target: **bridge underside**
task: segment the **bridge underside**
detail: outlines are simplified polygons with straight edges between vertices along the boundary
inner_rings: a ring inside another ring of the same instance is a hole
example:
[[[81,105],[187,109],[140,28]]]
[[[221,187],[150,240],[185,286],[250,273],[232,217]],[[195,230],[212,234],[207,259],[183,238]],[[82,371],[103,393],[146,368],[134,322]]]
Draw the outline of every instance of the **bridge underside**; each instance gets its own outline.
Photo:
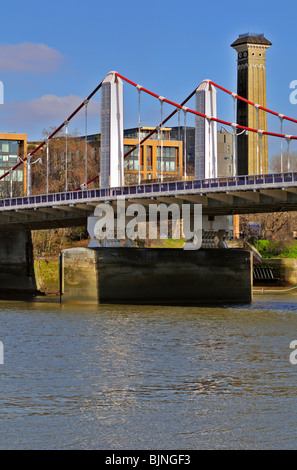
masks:
[[[73,227],[86,225],[88,216],[92,215],[96,204],[94,206],[90,205],[86,207],[81,207],[73,208],[68,206],[56,208],[39,208],[35,210],[29,209],[13,211],[8,211],[4,213],[0,213],[0,232],[7,231],[11,232],[16,231],[27,231],[49,229]]]
[[[276,212],[297,211],[297,187],[278,189],[265,189],[244,191],[212,192],[199,193],[192,191],[187,192],[181,191],[173,196],[165,192],[156,194],[150,197],[146,197],[142,194],[128,195],[125,200],[126,206],[137,203],[141,204],[147,207],[151,204],[158,204],[163,203],[168,205],[173,204],[203,204],[203,215],[225,215],[259,213]],[[83,202],[78,202],[74,204],[56,203],[56,205],[47,205],[39,206],[32,204],[18,208],[0,208],[0,231],[25,231],[72,227],[86,225],[88,216],[93,215],[96,205],[104,202],[113,204],[116,210],[116,195],[101,198],[88,198]]]

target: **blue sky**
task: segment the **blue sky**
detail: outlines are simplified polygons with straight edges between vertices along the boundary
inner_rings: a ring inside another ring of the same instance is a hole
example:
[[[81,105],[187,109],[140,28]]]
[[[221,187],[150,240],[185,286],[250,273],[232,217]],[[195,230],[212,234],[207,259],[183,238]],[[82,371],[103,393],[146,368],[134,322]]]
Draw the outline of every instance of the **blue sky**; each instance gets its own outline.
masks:
[[[0,130],[27,132],[29,140],[40,138],[43,129],[60,124],[111,70],[115,70],[147,88],[171,100],[181,102],[204,78],[209,78],[227,88],[236,91],[236,52],[229,46],[240,34],[249,31],[263,33],[274,44],[267,52],[267,106],[286,115],[297,117],[297,106],[289,103],[290,82],[297,79],[297,42],[295,37],[297,6],[296,2],[256,1],[242,2],[213,0],[213,2],[164,0],[144,2],[130,0],[120,1],[69,0],[48,2],[31,0],[24,2],[11,0],[1,6],[2,20],[0,50],[0,79],[4,84],[4,105],[0,105]],[[137,126],[137,92],[125,84],[125,128]],[[142,125],[157,125],[160,115],[160,104],[151,98],[142,98]],[[100,132],[99,93],[89,110],[88,133]],[[218,117],[232,121],[232,98],[227,98],[218,91]],[[77,119],[72,125],[84,133],[83,119]],[[270,130],[280,130],[277,118],[269,122]],[[288,125],[285,131],[297,136],[297,127]],[[165,114],[171,111],[169,107],[164,109]]]

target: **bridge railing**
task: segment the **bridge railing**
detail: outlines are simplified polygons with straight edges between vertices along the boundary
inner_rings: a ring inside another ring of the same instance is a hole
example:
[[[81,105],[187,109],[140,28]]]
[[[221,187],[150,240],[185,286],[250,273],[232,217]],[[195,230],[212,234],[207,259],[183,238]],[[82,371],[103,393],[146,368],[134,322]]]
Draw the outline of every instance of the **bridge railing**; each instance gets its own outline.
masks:
[[[230,190],[255,190],[263,188],[277,188],[289,186],[297,186],[297,172],[291,172],[289,173],[279,173],[231,177],[202,180],[172,181],[160,183],[151,183],[140,185],[135,185],[112,188],[100,189],[92,189],[30,196],[2,199],[0,199],[0,209],[4,210],[19,209],[27,207],[35,207],[76,204],[90,201],[114,199],[118,197],[139,198],[143,196],[151,197],[159,195],[173,195],[186,192],[196,194],[201,194],[211,192],[226,192]]]

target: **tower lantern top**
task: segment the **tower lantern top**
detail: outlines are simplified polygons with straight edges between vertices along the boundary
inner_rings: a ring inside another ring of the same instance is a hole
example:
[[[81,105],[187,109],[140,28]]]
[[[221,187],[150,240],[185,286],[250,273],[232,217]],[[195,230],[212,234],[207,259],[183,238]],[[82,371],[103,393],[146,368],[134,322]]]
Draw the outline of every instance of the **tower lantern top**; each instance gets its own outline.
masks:
[[[266,50],[273,44],[266,39],[263,33],[249,32],[241,35],[230,45],[238,53],[237,58],[237,95],[238,95],[262,107],[266,108]],[[266,173],[268,170],[268,149],[266,136],[262,141],[262,147],[260,152],[259,140],[252,132],[247,135],[242,135],[237,138],[238,171],[239,175],[249,175]],[[237,100],[237,124],[246,127],[254,128],[257,121],[257,129],[267,130],[267,113],[253,106],[247,106],[247,103],[241,100]]]
[[[272,43],[264,37],[264,33],[255,33],[247,32],[249,33],[240,34],[237,40],[234,41],[231,45],[231,47],[235,48],[238,46],[250,44],[261,45],[268,47],[269,47],[273,44]]]

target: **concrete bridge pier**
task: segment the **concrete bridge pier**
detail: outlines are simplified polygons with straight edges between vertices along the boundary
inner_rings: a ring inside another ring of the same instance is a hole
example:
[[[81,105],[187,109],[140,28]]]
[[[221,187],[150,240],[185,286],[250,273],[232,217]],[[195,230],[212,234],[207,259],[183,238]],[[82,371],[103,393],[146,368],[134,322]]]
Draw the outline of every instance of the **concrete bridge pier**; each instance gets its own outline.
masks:
[[[96,245],[96,223],[103,224],[102,216],[98,208],[93,217],[89,217],[88,230],[93,240],[88,248],[76,248],[62,251],[60,261],[62,302],[73,301],[80,302],[171,305],[198,305],[202,303],[250,302],[252,298],[252,263],[251,254],[245,250],[222,249],[223,237],[226,231],[220,220],[205,221],[205,233],[216,234],[218,242],[214,244],[214,236],[211,244],[208,237],[207,247],[198,249],[134,248],[126,247],[121,243]],[[113,225],[110,223],[111,235],[114,235]],[[105,204],[107,212],[112,211]],[[107,239],[111,240],[112,236],[107,235]]]
[[[97,248],[75,248],[61,251],[61,271],[62,302],[108,303],[174,305],[190,305],[226,303],[247,303],[252,301],[252,255],[245,250],[211,248],[188,251],[181,249],[106,247]]]
[[[15,299],[31,297],[37,294],[37,289],[34,271],[33,246],[32,243],[31,232],[29,231],[23,232],[17,231],[15,232],[0,232],[0,299]]]

